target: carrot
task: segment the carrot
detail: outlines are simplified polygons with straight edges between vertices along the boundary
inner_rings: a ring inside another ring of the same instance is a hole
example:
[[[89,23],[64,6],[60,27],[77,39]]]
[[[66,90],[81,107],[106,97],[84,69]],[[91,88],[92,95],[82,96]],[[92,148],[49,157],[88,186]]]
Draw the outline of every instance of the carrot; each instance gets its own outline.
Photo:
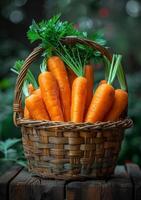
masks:
[[[28,84],[28,91],[30,95],[31,93],[32,95],[33,91],[35,91],[35,89],[32,83]]]
[[[99,85],[95,92],[88,110],[85,120],[85,122],[93,122],[93,123],[98,121],[102,121],[104,118],[105,114],[107,114],[107,113],[111,107],[113,103],[114,99],[115,90],[114,89],[111,85],[107,84],[101,84],[103,85]]]
[[[42,99],[40,89],[37,91],[39,92],[35,91],[37,92],[30,95],[30,96],[25,99],[25,104],[30,113],[32,117],[32,119],[37,120],[49,120],[49,118],[48,114],[46,110],[46,108]]]
[[[106,83],[99,85],[95,92],[93,96],[92,101],[89,107],[88,111],[86,115],[85,122],[90,122],[94,123],[98,121],[102,121],[107,113],[108,113],[113,104],[115,95],[115,91],[111,84],[112,84],[115,78],[119,65],[121,58],[121,56],[118,56],[114,55],[112,60],[111,67],[108,80],[107,83]]]
[[[68,70],[68,75],[70,86],[71,90],[72,88],[73,81],[77,78],[77,76],[68,66],[67,72]]]
[[[51,72],[43,71],[45,72],[41,71],[43,72],[39,74],[38,80],[41,91],[42,97],[46,106],[47,110],[52,121],[64,121],[62,109],[61,111],[61,105],[59,97],[59,90],[56,79],[54,77]],[[66,95],[67,97],[67,94]]]
[[[28,87],[28,82],[26,81],[24,81],[23,90],[23,92],[26,98],[25,99],[25,105],[29,112],[29,115],[30,113],[32,119],[37,120],[49,120],[49,117],[47,112],[46,109],[44,102],[43,102],[40,89],[37,89],[32,92],[32,94],[29,94]]]
[[[80,123],[78,122],[83,122],[85,106],[86,102],[87,92],[87,79],[84,77],[77,77],[74,81],[72,87],[72,93],[71,114],[71,121],[73,122]]]
[[[87,95],[87,80],[85,76],[84,78],[84,71],[83,67],[84,67],[86,63],[84,62],[82,62],[82,58],[80,55],[80,50],[76,47],[71,49],[70,51],[64,46],[60,43],[60,45],[63,51],[63,54],[62,52],[58,52],[58,54],[68,67],[75,73],[77,77],[73,82],[72,86],[71,101],[71,121],[75,122],[76,123],[83,122],[84,118],[85,107]],[[87,60],[85,59],[84,59],[85,61]]]
[[[127,92],[120,89],[116,89],[115,92],[115,97],[114,102],[109,112],[106,116],[104,120],[105,121],[114,121],[118,120],[121,114],[125,109],[127,107],[128,101],[128,94]]]
[[[25,104],[24,111],[24,118],[27,119],[32,119],[32,117],[29,111],[26,106]],[[35,92],[35,89],[31,83],[29,84],[28,85],[28,90],[30,96],[33,92],[34,90]]]
[[[57,56],[53,56],[49,58],[47,63],[48,67],[48,69],[54,76],[57,81],[59,88],[60,92],[60,96],[61,102],[64,118],[65,121],[70,121],[70,101],[71,95],[69,81],[67,74],[67,72],[65,68],[64,62],[60,59],[61,58]]]
[[[117,76],[120,84],[121,89],[116,89],[115,92],[115,98],[114,103],[111,109],[107,115],[106,114],[105,121],[114,121],[118,120],[127,107],[128,103],[128,96],[126,82],[125,76],[122,65],[121,64],[120,62],[119,67],[117,72]]]
[[[32,94],[34,90],[38,87],[37,83],[31,71],[29,69],[27,72],[26,79],[24,83],[23,90],[24,95],[25,93],[25,97],[26,97]],[[11,70],[12,71],[17,74],[19,74],[19,73],[21,70],[24,63],[24,61],[23,60],[19,60],[15,62],[15,64]],[[25,104],[24,109],[24,118],[27,119],[32,119],[32,117],[27,107],[26,106]]]
[[[26,106],[25,104],[24,111],[24,118],[27,119],[32,119],[32,117],[29,111]]]
[[[107,81],[103,79],[103,80],[100,81],[99,85],[107,83]]]
[[[93,95],[94,80],[94,70],[92,65],[86,65],[85,68],[85,76],[87,80],[87,89],[88,87],[87,92],[87,96],[85,109],[86,111],[86,113],[91,102]]]
[[[41,93],[41,89],[39,88],[35,90],[31,93],[33,94],[40,95],[38,96],[42,97]]]

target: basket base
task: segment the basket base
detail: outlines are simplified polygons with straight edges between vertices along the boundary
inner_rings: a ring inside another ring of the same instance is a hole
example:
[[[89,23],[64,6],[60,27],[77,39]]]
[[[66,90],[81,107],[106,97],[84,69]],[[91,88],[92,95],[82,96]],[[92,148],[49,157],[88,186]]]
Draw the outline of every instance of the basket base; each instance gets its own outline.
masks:
[[[32,170],[30,169],[29,171],[31,172],[33,176],[42,178],[43,179],[64,180],[68,181],[75,180],[83,180],[81,181],[88,180],[106,180],[110,178],[114,173],[114,169],[111,170],[111,173],[98,175],[88,175],[76,174],[78,175],[70,174],[47,174],[43,172],[41,173],[40,171],[40,173],[35,170],[36,169]]]

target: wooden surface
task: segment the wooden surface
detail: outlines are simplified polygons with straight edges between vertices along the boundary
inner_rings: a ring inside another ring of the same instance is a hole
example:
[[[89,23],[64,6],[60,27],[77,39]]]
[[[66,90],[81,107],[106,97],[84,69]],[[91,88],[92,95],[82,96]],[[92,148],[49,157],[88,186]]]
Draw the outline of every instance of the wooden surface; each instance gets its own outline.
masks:
[[[74,181],[68,182],[61,180],[55,180],[43,179],[36,177],[32,175],[23,168],[16,166],[13,167],[8,171],[0,177],[0,200],[65,200],[63,199],[70,200],[141,200],[141,171],[139,167],[135,164],[127,164],[124,166],[117,166],[115,170],[115,174],[111,178],[107,180],[96,180]]]

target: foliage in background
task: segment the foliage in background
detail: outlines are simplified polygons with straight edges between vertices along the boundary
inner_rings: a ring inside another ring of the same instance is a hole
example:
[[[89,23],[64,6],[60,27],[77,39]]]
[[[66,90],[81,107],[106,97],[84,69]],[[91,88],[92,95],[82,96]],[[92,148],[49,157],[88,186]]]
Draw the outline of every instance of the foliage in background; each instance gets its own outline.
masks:
[[[9,138],[4,141],[0,141],[0,153],[1,157],[0,162],[0,174],[2,173],[3,169],[3,167],[4,169],[6,164],[8,166],[13,164],[14,163],[19,164],[25,167],[26,167],[26,162],[24,157],[21,143],[21,139],[17,139],[15,138],[11,139]],[[19,143],[20,141],[20,145]]]

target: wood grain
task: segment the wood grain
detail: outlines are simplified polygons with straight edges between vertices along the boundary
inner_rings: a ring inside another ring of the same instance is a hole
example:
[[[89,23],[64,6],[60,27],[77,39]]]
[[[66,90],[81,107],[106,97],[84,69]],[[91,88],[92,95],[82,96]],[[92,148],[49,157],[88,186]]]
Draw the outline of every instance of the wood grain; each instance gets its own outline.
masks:
[[[110,179],[106,181],[97,180],[93,180],[81,182],[72,182],[68,184],[67,185],[67,193],[66,191],[67,200],[80,200],[78,199],[86,200],[84,199],[90,200],[94,200],[92,199],[99,200],[124,200],[129,199],[127,200],[132,200],[133,194],[133,190],[132,183],[128,174],[124,166],[117,166],[115,169],[115,175]]]
[[[127,171],[133,182],[134,186],[134,199],[137,200],[141,200],[141,171],[138,165],[131,163],[127,163],[129,164],[126,164]]]
[[[0,200],[65,200],[108,200],[141,200],[141,170],[137,165],[133,164],[127,164],[124,166],[116,166],[114,173],[112,177],[106,180],[90,180],[72,181],[68,182],[61,180],[42,179],[36,176],[36,177],[24,169],[18,166],[15,166],[8,171],[2,176],[0,178]]]
[[[13,167],[8,170],[10,171],[8,171],[4,174],[1,176],[0,177],[0,200],[8,200],[8,193],[10,181],[22,170],[22,167],[18,166],[13,166]]]
[[[53,180],[47,180],[41,179],[38,177],[33,177],[30,173],[25,170],[22,170],[15,178],[10,184],[9,191],[9,200],[47,200],[45,199],[51,200],[55,200],[55,199],[59,200],[63,200],[64,198],[64,189],[65,181]]]
[[[108,181],[111,185],[112,195],[112,199],[115,200],[133,200],[133,185],[129,176],[124,166],[116,166],[114,174],[114,177]]]

